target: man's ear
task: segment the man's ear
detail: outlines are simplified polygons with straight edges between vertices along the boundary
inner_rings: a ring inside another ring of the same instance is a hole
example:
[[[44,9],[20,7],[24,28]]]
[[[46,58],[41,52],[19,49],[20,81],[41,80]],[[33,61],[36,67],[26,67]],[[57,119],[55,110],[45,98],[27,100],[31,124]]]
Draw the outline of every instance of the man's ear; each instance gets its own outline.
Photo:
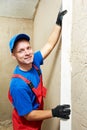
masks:
[[[12,58],[15,59],[16,59],[15,54],[13,53],[11,53]]]

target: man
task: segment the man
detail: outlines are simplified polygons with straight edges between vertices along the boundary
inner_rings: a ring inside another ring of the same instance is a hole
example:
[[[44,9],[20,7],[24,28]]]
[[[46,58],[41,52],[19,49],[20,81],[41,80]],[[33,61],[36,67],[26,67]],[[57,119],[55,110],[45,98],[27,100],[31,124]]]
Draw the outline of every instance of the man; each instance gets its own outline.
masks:
[[[17,60],[18,64],[15,69],[11,80],[10,87],[8,95],[10,100],[14,107],[12,115],[13,127],[14,130],[41,130],[41,125],[43,120],[54,117],[69,119],[70,111],[70,106],[66,104],[64,105],[59,105],[52,109],[47,110],[43,110],[43,105],[44,105],[43,101],[43,97],[47,96],[46,95],[46,89],[43,85],[42,79],[42,75],[40,67],[43,63],[43,62],[53,49],[56,44],[58,39],[59,39],[61,30],[62,23],[62,19],[64,15],[65,15],[67,11],[66,10],[62,12],[59,12],[57,19],[56,24],[54,27],[53,31],[49,37],[48,41],[47,42],[43,48],[39,51],[35,53],[34,54],[30,44],[30,38],[28,35],[24,34],[20,34],[16,35],[11,39],[9,44],[12,55]]]

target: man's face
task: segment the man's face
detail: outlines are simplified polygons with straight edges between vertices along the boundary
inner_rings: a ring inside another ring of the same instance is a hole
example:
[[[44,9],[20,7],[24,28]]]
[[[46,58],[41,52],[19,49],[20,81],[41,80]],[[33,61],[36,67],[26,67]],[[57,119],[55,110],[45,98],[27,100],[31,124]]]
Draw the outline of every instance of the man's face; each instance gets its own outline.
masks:
[[[33,58],[34,54],[33,56],[33,51],[28,41],[24,40],[22,40],[18,42],[15,47],[13,51],[13,57],[14,55],[20,65],[24,65],[22,64],[27,65],[28,65],[32,63],[33,62]]]

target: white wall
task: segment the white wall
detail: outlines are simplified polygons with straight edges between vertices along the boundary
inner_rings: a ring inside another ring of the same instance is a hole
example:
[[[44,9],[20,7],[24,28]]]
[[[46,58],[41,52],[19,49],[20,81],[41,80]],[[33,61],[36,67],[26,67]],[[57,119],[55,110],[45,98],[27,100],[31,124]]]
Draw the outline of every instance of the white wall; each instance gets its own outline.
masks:
[[[60,6],[60,1],[56,0],[41,0],[35,17],[34,22],[34,43],[34,49],[35,51],[41,49],[47,41],[48,37],[50,34],[52,30],[54,24],[55,24],[57,16]],[[47,88],[47,96],[45,100],[45,109],[55,107],[58,103],[59,105],[60,95],[60,58],[61,60],[60,53],[60,48],[61,48],[60,44],[58,49],[58,44],[56,47],[50,55],[44,62],[44,64],[42,68],[43,72],[43,75],[44,83]],[[58,130],[59,128],[59,119],[55,118],[56,119],[51,119],[47,120],[43,123],[42,130]]]

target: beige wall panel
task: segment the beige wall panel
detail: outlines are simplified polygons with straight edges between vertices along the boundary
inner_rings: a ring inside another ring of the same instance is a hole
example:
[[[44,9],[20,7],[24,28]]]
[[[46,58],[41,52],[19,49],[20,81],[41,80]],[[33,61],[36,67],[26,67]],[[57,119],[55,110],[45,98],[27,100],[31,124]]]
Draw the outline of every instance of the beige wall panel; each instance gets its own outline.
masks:
[[[52,30],[54,24],[55,24],[57,16],[60,6],[60,1],[56,0],[41,0],[38,8],[37,11],[34,21],[34,49],[35,51],[40,49],[44,46],[47,41],[48,37],[50,34]],[[60,54],[61,52],[61,48],[60,44],[58,48],[58,44],[56,47],[50,55],[44,62],[44,64],[42,68],[43,74],[44,83],[47,88],[47,95],[45,101],[45,109],[55,107],[58,103],[59,105],[60,97],[60,73],[61,75],[60,66],[61,58]],[[59,119],[56,118],[54,119],[45,120],[42,127],[42,130],[58,130],[59,128]]]
[[[9,83],[11,76],[11,75],[16,64],[16,61],[12,59],[11,54],[10,56],[9,45],[9,41],[12,36],[18,33],[26,33],[30,35],[32,39],[32,34],[33,36],[32,30],[33,26],[32,25],[32,21],[31,21],[24,19],[16,19],[6,18],[0,17],[0,76],[1,74],[0,79],[0,121],[2,120],[6,120],[11,118],[11,111],[12,109],[7,97],[8,87],[9,89]],[[32,41],[31,39],[31,43]]]
[[[72,61],[72,118],[72,130],[87,130],[87,1],[85,0],[74,0],[73,3],[73,26],[72,43],[72,53],[71,57]]]

